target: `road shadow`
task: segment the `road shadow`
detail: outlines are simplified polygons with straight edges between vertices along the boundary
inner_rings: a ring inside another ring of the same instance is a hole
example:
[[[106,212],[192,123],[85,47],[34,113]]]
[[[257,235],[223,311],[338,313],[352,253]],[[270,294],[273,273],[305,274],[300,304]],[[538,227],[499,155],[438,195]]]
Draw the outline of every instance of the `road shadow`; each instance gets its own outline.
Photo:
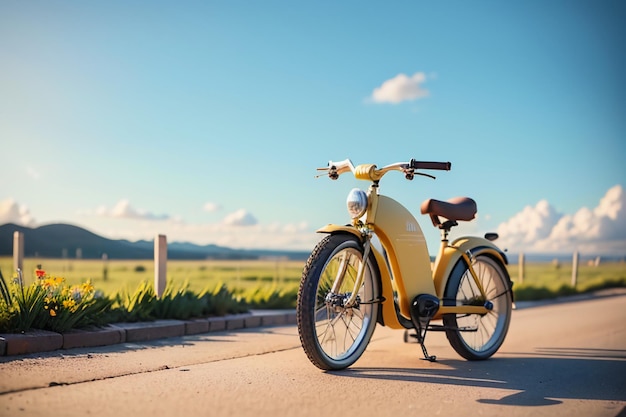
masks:
[[[0,356],[0,364],[22,361],[28,359],[64,358],[90,356],[105,355],[116,353],[123,353],[156,349],[167,347],[186,346],[192,346],[201,343],[214,341],[237,343],[233,340],[227,340],[228,333],[216,333],[195,335],[190,335],[160,339],[131,342],[126,342],[101,346],[79,347],[68,349],[60,349],[52,351],[38,352],[18,355],[4,356]]]
[[[518,406],[544,406],[562,403],[562,399],[617,401],[626,401],[626,350],[547,348],[538,349],[535,353],[504,354],[486,361],[474,362],[459,360],[439,360],[435,363],[426,363],[425,368],[366,368],[356,366],[345,370],[328,372],[334,375],[349,378],[360,378],[458,386],[481,387],[519,391],[513,394],[498,398],[481,398],[476,401],[486,404]]]

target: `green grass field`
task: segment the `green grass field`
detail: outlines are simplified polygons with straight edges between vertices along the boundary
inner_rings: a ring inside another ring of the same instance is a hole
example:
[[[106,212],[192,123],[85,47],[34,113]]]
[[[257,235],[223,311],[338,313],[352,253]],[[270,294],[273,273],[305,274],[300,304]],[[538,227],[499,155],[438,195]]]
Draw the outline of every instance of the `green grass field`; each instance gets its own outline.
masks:
[[[185,261],[169,260],[167,266],[167,280],[175,285],[189,284],[189,289],[198,293],[207,288],[212,289],[223,282],[232,291],[243,291],[259,287],[291,289],[298,286],[304,261],[263,260],[219,261],[215,260],[195,261]],[[65,277],[67,284],[76,284],[90,279],[95,287],[110,296],[122,290],[133,290],[143,281],[154,282],[154,263],[150,260],[111,260],[106,263],[101,260],[41,259],[27,258],[24,262],[25,282],[30,284],[34,279],[34,271],[39,263],[49,275]],[[515,290],[525,287],[542,287],[554,291],[571,284],[572,272],[572,263],[562,263],[558,265],[547,263],[528,263],[525,267],[525,279],[520,283],[518,265],[509,265],[509,273],[515,284]],[[596,266],[581,262],[578,268],[577,288],[583,288],[609,281],[626,280],[626,262],[605,262]],[[0,268],[7,279],[13,276],[12,257],[0,257]]]
[[[556,289],[564,285],[571,285],[572,281],[572,262],[556,264],[552,263],[531,263],[525,265],[524,280],[520,279],[519,265],[510,265],[508,269],[512,280],[519,285],[530,286],[541,286],[551,289]],[[581,261],[578,266],[577,282],[577,286],[585,286],[595,282],[604,281],[612,281],[622,279],[626,279],[626,262],[607,262],[601,263],[597,266],[587,263]]]
[[[167,280],[175,285],[188,284],[190,290],[199,293],[206,289],[213,289],[219,284],[225,284],[231,291],[243,291],[261,286],[266,287],[292,288],[298,286],[304,262],[298,261],[249,260],[233,261],[208,260],[204,261],[185,261],[169,260],[167,264]],[[68,284],[76,284],[90,279],[95,288],[109,295],[125,290],[134,290],[143,281],[154,282],[154,264],[152,260],[111,260],[107,262],[100,260],[43,259],[25,258],[24,263],[24,279],[27,284],[34,280],[34,271],[39,264],[50,276],[64,277]],[[0,268],[7,279],[13,276],[13,262],[11,257],[0,257]]]

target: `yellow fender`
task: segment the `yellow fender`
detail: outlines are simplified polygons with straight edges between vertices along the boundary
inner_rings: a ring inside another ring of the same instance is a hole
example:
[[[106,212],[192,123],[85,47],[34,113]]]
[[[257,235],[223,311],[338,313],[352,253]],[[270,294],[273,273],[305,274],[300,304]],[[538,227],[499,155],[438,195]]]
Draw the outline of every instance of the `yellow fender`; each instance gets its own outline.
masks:
[[[339,232],[344,232],[352,234],[359,238],[361,241],[363,240],[360,232],[354,227],[350,225],[343,226],[334,224],[329,224],[322,227],[315,231],[318,233],[325,233],[329,234]]]
[[[433,277],[436,291],[439,298],[443,297],[447,280],[454,267],[460,258],[469,251],[474,256],[482,254],[486,254],[500,261],[505,267],[508,263],[506,256],[498,247],[489,240],[479,237],[461,237],[454,241],[440,253],[434,268],[434,275]]]

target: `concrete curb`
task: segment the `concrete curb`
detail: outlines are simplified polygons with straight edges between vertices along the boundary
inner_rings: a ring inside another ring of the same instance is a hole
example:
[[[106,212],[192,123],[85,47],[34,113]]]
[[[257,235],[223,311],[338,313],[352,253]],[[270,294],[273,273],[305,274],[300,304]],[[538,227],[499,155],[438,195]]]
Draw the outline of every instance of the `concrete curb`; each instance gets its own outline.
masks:
[[[296,320],[295,310],[257,310],[245,314],[187,320],[160,320],[149,322],[125,323],[116,323],[101,328],[83,329],[72,330],[64,333],[58,333],[41,330],[34,330],[23,333],[7,334],[0,334],[0,356],[8,356],[53,351],[61,349],[68,349],[111,345],[129,342],[141,342],[159,339],[214,332],[280,325],[295,324]]]

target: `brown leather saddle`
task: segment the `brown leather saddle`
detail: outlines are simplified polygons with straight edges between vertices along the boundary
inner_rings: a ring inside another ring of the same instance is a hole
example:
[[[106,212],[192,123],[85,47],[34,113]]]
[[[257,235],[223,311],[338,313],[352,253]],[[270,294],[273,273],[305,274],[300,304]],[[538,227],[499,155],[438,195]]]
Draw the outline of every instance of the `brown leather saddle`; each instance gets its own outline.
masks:
[[[469,221],[475,218],[477,210],[476,202],[472,199],[467,197],[456,197],[446,201],[442,201],[434,199],[428,199],[421,204],[421,214],[429,214],[434,226],[440,228],[448,228],[455,225],[457,221]],[[446,222],[442,223],[439,217],[443,217],[453,223]]]

